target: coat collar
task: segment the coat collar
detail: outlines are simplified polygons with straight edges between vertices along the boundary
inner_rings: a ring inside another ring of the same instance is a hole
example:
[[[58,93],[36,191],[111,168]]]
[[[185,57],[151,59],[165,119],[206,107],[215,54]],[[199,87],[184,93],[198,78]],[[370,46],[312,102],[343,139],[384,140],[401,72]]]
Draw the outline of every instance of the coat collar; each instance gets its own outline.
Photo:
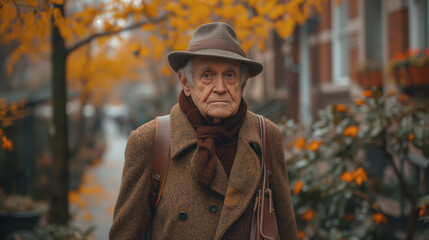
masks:
[[[170,136],[171,150],[171,158],[174,159],[181,153],[188,148],[193,146],[197,144],[197,136],[195,131],[186,116],[180,108],[177,103],[171,110],[171,132]],[[257,122],[257,119],[254,113],[248,111],[245,121],[239,133],[239,142],[242,141],[246,142],[249,144],[256,144],[256,146],[260,148],[261,144]]]

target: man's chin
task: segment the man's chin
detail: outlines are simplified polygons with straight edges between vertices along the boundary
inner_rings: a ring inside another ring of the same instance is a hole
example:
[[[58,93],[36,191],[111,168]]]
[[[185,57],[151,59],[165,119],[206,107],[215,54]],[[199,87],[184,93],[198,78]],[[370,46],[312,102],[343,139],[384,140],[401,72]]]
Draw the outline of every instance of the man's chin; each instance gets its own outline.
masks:
[[[220,122],[221,120],[232,116],[232,113],[230,112],[212,112],[207,115],[214,120],[212,121],[214,122]]]

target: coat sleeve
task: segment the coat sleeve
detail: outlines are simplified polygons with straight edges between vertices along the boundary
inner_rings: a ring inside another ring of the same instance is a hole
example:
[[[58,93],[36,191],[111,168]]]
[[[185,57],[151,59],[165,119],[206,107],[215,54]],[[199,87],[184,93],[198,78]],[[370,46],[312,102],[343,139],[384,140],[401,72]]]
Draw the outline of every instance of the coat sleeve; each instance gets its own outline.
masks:
[[[271,187],[273,191],[273,196],[276,216],[279,232],[281,239],[296,240],[298,239],[297,229],[291,196],[284,152],[283,137],[279,128],[271,121],[266,119],[267,132],[269,135],[269,140],[272,162],[272,176]]]
[[[149,199],[149,195],[151,188],[151,177],[153,150],[155,135],[155,120],[147,123],[135,130],[131,132],[125,151],[125,161],[122,176],[121,184],[117,200],[114,211],[113,222],[109,234],[109,239],[115,240],[118,239],[145,239],[148,233],[151,228],[152,216]]]

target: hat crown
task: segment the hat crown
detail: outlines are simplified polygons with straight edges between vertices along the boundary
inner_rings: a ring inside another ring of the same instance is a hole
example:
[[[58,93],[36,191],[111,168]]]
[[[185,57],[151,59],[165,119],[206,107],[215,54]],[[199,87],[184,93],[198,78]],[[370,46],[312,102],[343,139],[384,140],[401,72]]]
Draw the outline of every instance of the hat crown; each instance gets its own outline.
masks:
[[[189,50],[195,43],[206,40],[211,39],[218,39],[227,41],[232,43],[240,47],[241,48],[240,44],[239,44],[237,36],[233,28],[229,25],[225,23],[220,22],[216,22],[212,23],[204,24],[198,27],[194,32],[188,47]]]
[[[206,56],[227,59],[236,60],[249,66],[249,76],[252,77],[257,75],[262,72],[264,66],[260,62],[247,58],[246,54],[239,43],[237,36],[233,28],[228,24],[220,22],[215,22],[213,23],[203,24],[194,31],[190,42],[186,51],[174,51],[169,53],[167,57],[169,64],[176,73],[192,58],[198,56]]]

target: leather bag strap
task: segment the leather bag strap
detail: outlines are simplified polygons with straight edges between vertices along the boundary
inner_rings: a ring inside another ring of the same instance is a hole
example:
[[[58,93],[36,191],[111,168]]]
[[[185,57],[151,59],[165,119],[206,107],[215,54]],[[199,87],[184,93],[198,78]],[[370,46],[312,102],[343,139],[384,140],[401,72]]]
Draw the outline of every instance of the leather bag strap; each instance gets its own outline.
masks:
[[[155,143],[153,157],[152,180],[152,186],[150,195],[150,199],[151,207],[154,212],[159,203],[161,196],[167,171],[170,152],[170,115],[166,115],[164,116],[158,116],[156,119],[156,126]]]
[[[262,154],[261,161],[262,177],[266,179],[266,183],[264,187],[269,188],[269,179],[271,175],[272,168],[271,153],[270,155],[269,144],[269,140],[266,133],[264,116],[257,114],[259,122],[260,135],[261,139],[262,147]],[[266,170],[266,174],[264,176],[264,174],[265,169]],[[262,179],[261,183],[263,183],[264,179]],[[262,184],[260,187],[263,188]]]
[[[255,197],[255,205],[253,214],[252,219],[250,240],[259,240],[263,239],[274,240],[278,239],[279,235],[278,232],[277,225],[272,196],[272,191],[270,188],[270,180],[272,163],[271,162],[271,156],[269,148],[269,138],[267,137],[264,117],[258,114],[259,125],[261,141],[262,145],[261,168],[261,178],[258,190]]]

